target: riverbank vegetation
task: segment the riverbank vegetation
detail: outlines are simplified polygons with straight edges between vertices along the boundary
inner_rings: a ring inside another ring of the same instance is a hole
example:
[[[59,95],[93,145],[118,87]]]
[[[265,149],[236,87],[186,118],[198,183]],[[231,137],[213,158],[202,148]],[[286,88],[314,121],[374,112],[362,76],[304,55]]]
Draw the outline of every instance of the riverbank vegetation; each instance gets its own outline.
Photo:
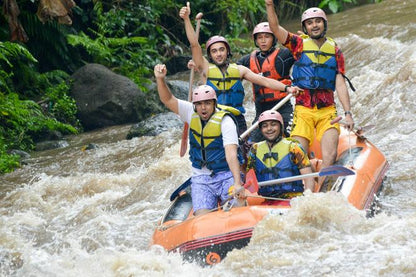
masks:
[[[70,94],[69,76],[85,63],[100,63],[117,73],[130,77],[143,91],[152,71],[153,65],[158,62],[164,62],[172,56],[175,51],[189,51],[182,20],[178,16],[179,9],[185,4],[173,0],[159,1],[150,0],[138,1],[109,1],[88,0],[76,1],[68,0],[50,1],[4,0],[0,22],[0,174],[8,172],[19,166],[19,157],[12,150],[32,151],[36,142],[46,138],[51,132],[58,132],[64,135],[83,131],[82,127],[76,117],[77,110],[76,105]],[[237,53],[246,53],[251,50],[252,42],[244,39],[258,22],[266,20],[264,0],[223,0],[211,1],[197,0],[192,2],[192,16],[200,12],[204,13],[199,41],[204,42],[214,33],[226,36]],[[346,7],[375,1],[338,0],[310,1],[301,0],[297,1],[277,1],[277,10],[282,22],[299,16],[303,10],[312,5],[318,5],[329,12],[337,12]]]

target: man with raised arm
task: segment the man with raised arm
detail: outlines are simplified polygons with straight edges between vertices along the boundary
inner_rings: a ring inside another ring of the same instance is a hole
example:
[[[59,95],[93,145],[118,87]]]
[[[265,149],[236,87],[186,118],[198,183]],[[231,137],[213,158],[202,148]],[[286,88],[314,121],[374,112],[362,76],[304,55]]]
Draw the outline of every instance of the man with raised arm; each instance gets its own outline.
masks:
[[[229,198],[229,191],[231,186],[233,186],[233,194],[236,200],[234,205],[239,206],[244,205],[244,190],[241,185],[240,166],[243,161],[242,157],[238,153],[238,146],[239,144],[236,125],[231,114],[226,111],[217,109],[217,98],[215,92],[210,86],[204,85],[200,86],[193,90],[192,95],[192,103],[178,99],[172,94],[165,81],[167,70],[165,65],[159,64],[154,67],[154,74],[156,79],[159,97],[163,104],[173,112],[178,114],[183,121],[188,123],[190,127],[189,138],[190,148],[189,153],[192,164],[191,192],[194,214],[199,215],[206,213],[213,209],[217,208],[219,202],[223,205]]]
[[[277,40],[270,28],[268,22],[261,22],[254,27],[252,34],[254,42],[257,49],[239,59],[236,63],[247,67],[255,73],[265,77],[281,81],[287,85],[291,85],[290,70],[294,62],[294,59],[290,51],[286,48],[281,48],[277,47]],[[274,90],[257,85],[253,85],[253,99],[255,104],[256,114],[254,121],[256,121],[261,113],[271,109],[279,103],[285,98],[287,94],[278,90]],[[277,110],[283,117],[285,127],[284,132],[285,136],[289,138],[292,118],[293,116],[293,107],[291,102],[287,101]],[[251,142],[258,142],[264,139],[259,129],[254,129],[250,136]]]
[[[345,80],[344,56],[339,47],[334,40],[326,36],[328,21],[325,12],[316,7],[308,9],[302,14],[301,23],[304,35],[299,35],[289,32],[280,25],[274,7],[273,0],[265,0],[268,20],[271,29],[280,43],[291,51],[296,61],[292,71],[293,84],[299,87],[305,91],[296,97],[296,101],[291,136],[299,141],[307,153],[315,138],[320,141],[322,156],[322,168],[334,164],[337,156],[337,150],[340,128],[338,123],[330,124],[337,116],[337,112],[334,97],[335,89],[344,111],[346,127],[352,129],[354,124],[350,107],[350,99]]]
[[[270,79],[254,73],[249,69],[244,66],[229,62],[232,55],[229,43],[224,37],[216,35],[209,38],[206,44],[206,48],[208,59],[203,56],[202,50],[189,17],[191,12],[189,1],[186,6],[182,7],[179,14],[184,21],[186,34],[191,46],[192,58],[196,68],[201,74],[203,82],[210,86],[216,91],[218,102],[220,104],[232,107],[239,110],[240,114],[236,116],[239,130],[239,134],[243,133],[247,128],[244,116],[245,110],[243,106],[244,96],[244,88],[242,84],[243,79],[247,80],[255,84],[259,85],[283,92],[297,94],[299,89],[284,84],[276,80]]]

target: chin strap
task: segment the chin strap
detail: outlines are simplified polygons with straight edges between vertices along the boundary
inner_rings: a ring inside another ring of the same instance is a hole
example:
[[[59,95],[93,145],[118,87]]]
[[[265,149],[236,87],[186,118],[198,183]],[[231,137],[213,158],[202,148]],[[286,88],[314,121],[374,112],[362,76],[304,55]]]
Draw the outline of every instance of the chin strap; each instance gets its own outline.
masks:
[[[280,134],[276,139],[272,140],[267,140],[267,142],[268,142],[273,146],[282,140],[282,134]]]
[[[264,57],[266,57],[276,49],[273,45],[269,50],[265,51],[261,51],[259,52],[261,56],[262,55]]]

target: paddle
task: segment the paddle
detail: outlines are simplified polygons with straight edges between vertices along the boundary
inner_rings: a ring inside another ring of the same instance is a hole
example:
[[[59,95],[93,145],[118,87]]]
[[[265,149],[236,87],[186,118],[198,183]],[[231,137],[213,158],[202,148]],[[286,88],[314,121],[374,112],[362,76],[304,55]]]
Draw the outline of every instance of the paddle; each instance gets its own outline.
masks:
[[[187,150],[188,139],[189,127],[189,123],[185,122],[183,131],[182,135],[180,151],[180,157],[184,156]],[[194,76],[194,67],[191,68],[189,86],[188,101],[191,102],[192,98],[192,88]],[[196,16],[196,21],[197,21],[196,26],[196,30],[195,32],[198,40],[200,27],[200,22],[203,15],[202,13],[198,13]]]
[[[286,97],[282,99],[279,103],[274,106],[271,110],[275,111],[277,110],[285,104],[293,95],[290,92]],[[247,136],[256,128],[257,128],[258,124],[259,124],[257,120],[250,128],[249,128],[244,132],[241,134],[239,139],[241,140],[245,138]]]
[[[334,176],[342,176],[355,175],[354,171],[351,170],[342,166],[333,165],[335,166],[330,166],[322,169],[318,172],[300,175],[283,178],[266,181],[258,182],[256,175],[253,169],[249,170],[246,175],[246,182],[244,187],[252,193],[257,192],[259,187],[279,184],[289,182],[300,180],[311,177]]]
[[[172,193],[170,197],[170,201],[172,201],[178,196],[181,191],[186,189],[190,184],[191,186],[191,178],[190,178],[187,180],[181,185]]]

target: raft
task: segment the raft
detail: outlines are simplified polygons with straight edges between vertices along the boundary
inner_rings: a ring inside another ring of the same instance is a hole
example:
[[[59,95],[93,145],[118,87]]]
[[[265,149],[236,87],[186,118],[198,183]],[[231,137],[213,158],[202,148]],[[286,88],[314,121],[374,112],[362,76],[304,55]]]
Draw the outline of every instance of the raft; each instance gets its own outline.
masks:
[[[228,209],[221,207],[207,214],[197,216],[193,216],[189,179],[187,185],[182,185],[167,211],[159,222],[155,230],[150,245],[160,245],[168,251],[180,253],[185,261],[198,263],[202,266],[214,265],[222,261],[230,250],[244,248],[249,242],[255,227],[267,214],[283,214],[290,209],[290,200],[274,200],[248,197],[248,205],[244,207],[236,207]],[[338,177],[328,176],[318,192],[336,191],[344,195],[353,206],[361,210],[366,210],[368,215],[372,213],[371,209],[376,195],[381,188],[388,167],[388,163],[384,155],[365,137],[359,131],[349,132],[342,127],[341,130],[336,164],[344,166],[354,171],[354,175]],[[318,145],[314,143],[311,148],[310,155],[315,156],[311,161],[316,169],[320,170],[321,158]]]

